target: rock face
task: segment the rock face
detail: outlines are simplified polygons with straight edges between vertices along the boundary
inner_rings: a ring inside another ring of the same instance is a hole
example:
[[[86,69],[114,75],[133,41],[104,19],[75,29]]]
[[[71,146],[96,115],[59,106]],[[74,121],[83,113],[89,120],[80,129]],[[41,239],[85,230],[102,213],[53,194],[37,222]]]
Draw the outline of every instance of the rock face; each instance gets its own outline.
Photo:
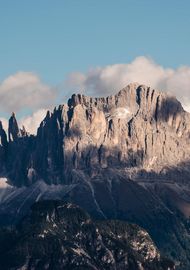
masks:
[[[9,140],[10,142],[13,141],[17,140],[20,136],[20,129],[19,129],[15,115],[15,113],[12,113],[12,115],[9,120],[9,124],[8,131]]]
[[[5,169],[6,163],[5,165],[6,159],[6,155],[8,143],[7,138],[6,132],[4,131],[1,120],[0,123],[0,159],[1,161],[0,166],[0,170],[2,173]]]
[[[9,122],[9,138],[8,143],[0,126],[0,136],[5,138],[0,150],[0,177],[7,177],[9,183],[15,187],[8,191],[8,195],[4,194],[0,207],[0,215],[2,222],[7,221],[11,223],[20,218],[27,212],[31,204],[35,201],[51,198],[67,200],[78,204],[88,211],[93,217],[104,219],[122,219],[134,222],[147,229],[160,249],[181,263],[179,269],[190,269],[190,237],[188,220],[190,212],[190,189],[189,185],[190,177],[190,114],[184,111],[180,103],[175,98],[143,85],[131,84],[115,95],[104,98],[93,98],[80,95],[74,95],[68,100],[68,104],[62,105],[55,109],[53,113],[49,112],[41,123],[36,136],[29,136],[25,130],[20,130],[13,114]]]
[[[59,106],[53,113],[48,112],[45,118],[39,127],[37,135],[33,140],[34,147],[28,150],[28,159],[20,154],[20,144],[18,148],[19,161],[24,159],[25,166],[22,169],[23,174],[22,179],[17,179],[16,173],[9,177],[13,185],[20,186],[23,182],[29,185],[39,179],[43,179],[46,183],[53,184],[62,184],[71,183],[72,180],[67,178],[72,170],[85,170],[90,175],[98,174],[100,170],[110,168],[116,168],[128,170],[128,176],[132,175],[133,179],[138,177],[139,172],[146,174],[150,178],[150,173],[166,174],[168,170],[189,161],[190,148],[189,144],[190,128],[190,114],[184,111],[180,103],[173,97],[168,96],[163,93],[142,85],[131,84],[114,96],[110,96],[106,98],[92,98],[81,95],[73,95],[68,101],[68,105]],[[9,120],[9,142],[24,141],[27,134],[24,128],[21,132],[19,128],[14,113]]]
[[[35,161],[35,169],[38,174],[49,183],[66,183],[68,180],[68,174],[72,169],[79,170],[88,170],[88,173],[92,175],[97,174],[98,170],[109,168],[123,168],[131,170],[129,171],[144,170],[159,173],[167,167],[175,166],[182,161],[188,161],[190,152],[189,143],[189,114],[185,112],[178,101],[159,92],[152,90],[144,86],[131,85],[120,91],[117,95],[106,98],[91,98],[80,95],[75,95],[68,101],[68,105],[60,106],[51,116],[49,113],[39,128],[37,138],[37,150]],[[44,155],[45,150],[47,154]]]
[[[170,270],[175,269],[174,263],[162,257],[149,236],[148,233],[136,225],[129,224],[119,221],[106,221],[96,222],[91,220],[89,215],[78,207],[72,204],[65,204],[59,201],[44,201],[33,205],[31,214],[24,219],[18,227],[17,231],[0,231],[0,265],[4,270],[17,269],[26,269],[30,270],[51,269],[59,270],[64,269],[94,269],[102,270],[106,269],[145,270]]]

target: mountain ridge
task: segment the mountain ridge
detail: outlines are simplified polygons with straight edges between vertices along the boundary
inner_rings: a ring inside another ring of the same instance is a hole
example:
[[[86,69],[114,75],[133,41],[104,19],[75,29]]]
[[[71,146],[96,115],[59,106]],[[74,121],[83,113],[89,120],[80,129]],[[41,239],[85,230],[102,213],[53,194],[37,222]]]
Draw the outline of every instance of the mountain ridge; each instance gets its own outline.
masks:
[[[1,160],[0,177],[7,177],[13,189],[8,188],[1,202],[0,209],[0,216],[4,222],[15,223],[25,215],[32,204],[36,201],[46,199],[63,199],[77,204],[89,212],[92,217],[103,219],[120,219],[136,223],[146,229],[161,250],[171,257],[182,262],[181,269],[187,269],[190,264],[190,256],[188,252],[190,240],[188,220],[190,211],[190,189],[189,185],[190,175],[189,163],[190,149],[189,141],[190,137],[190,114],[185,112],[179,101],[172,97],[143,85],[130,84],[115,95],[104,98],[93,98],[80,95],[74,95],[69,99],[68,104],[61,105],[51,113],[48,111],[46,117],[41,123],[36,136],[32,136],[17,130],[15,114],[10,122],[9,135],[10,141],[5,140],[3,131],[0,127],[0,134],[1,138],[0,155]]]
[[[157,170],[161,170],[168,161],[168,155],[166,158],[163,152],[169,150],[164,148],[157,154],[151,156],[150,152],[159,152],[153,146],[157,144],[164,145],[167,140],[159,134],[153,134],[162,132],[166,138],[166,132],[162,131],[167,129],[167,131],[173,144],[178,144],[175,148],[180,150],[175,154],[177,160],[171,160],[174,159],[173,153],[170,157],[171,165],[175,165],[183,159],[183,161],[190,157],[187,151],[188,143],[185,144],[185,149],[180,149],[178,138],[184,137],[184,141],[188,139],[190,127],[188,123],[189,118],[189,114],[184,111],[180,103],[175,99],[163,93],[142,85],[132,84],[119,91],[116,95],[105,98],[92,98],[81,95],[73,95],[68,101],[68,105],[61,105],[51,113],[48,111],[38,130],[36,137],[43,137],[42,133],[46,131],[49,121],[51,127],[58,134],[52,134],[56,140],[64,140],[64,151],[68,152],[75,148],[73,159],[73,163],[77,164],[77,149],[92,146],[96,147],[99,152],[98,160],[103,163],[102,167],[107,166],[105,160],[102,156],[106,154],[106,148],[114,147],[118,149],[118,155],[121,161],[130,158],[129,152],[138,153],[137,162],[141,163],[143,158],[150,156],[150,158],[143,161],[143,165],[147,170],[151,165],[155,171],[157,168],[153,166],[157,160],[156,164],[163,162]],[[10,119],[9,127],[8,137],[10,142],[12,136],[16,140],[23,137],[28,137],[26,131],[19,131],[18,125],[14,114]],[[84,141],[84,137],[82,142],[81,135],[86,137],[87,144]],[[117,128],[122,132],[122,134],[117,134]],[[72,142],[73,138],[76,137],[76,142]],[[63,156],[60,152],[60,157],[63,161]],[[57,149],[63,147],[56,145]],[[45,141],[48,138],[40,138]],[[28,163],[34,163],[31,159]],[[122,141],[121,136],[125,137]],[[95,129],[98,125],[99,129]],[[170,144],[167,148],[171,148]],[[130,148],[125,145],[128,144]]]

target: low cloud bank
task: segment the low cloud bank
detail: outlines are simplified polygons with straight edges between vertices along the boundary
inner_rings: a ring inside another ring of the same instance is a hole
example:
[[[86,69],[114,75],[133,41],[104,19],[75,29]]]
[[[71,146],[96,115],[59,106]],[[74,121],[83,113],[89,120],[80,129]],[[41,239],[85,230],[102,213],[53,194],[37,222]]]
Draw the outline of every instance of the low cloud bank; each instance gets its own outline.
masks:
[[[85,94],[89,95],[98,96],[106,96],[115,93],[124,87],[129,83],[136,82],[147,85],[160,90],[167,92],[176,96],[182,103],[185,108],[190,111],[190,66],[182,66],[176,69],[166,68],[156,63],[151,59],[143,56],[135,58],[131,63],[121,64],[116,64],[103,67],[94,68],[87,71],[86,73],[74,72],[69,75],[65,83],[65,87],[68,87],[69,89],[82,90]]]
[[[56,90],[45,84],[44,84],[36,74],[29,72],[19,72],[10,76],[0,83],[0,109],[4,111],[9,113],[13,112],[17,112],[28,109],[26,110],[34,111],[40,108],[45,108],[51,105],[55,102],[56,96]]]
[[[78,72],[74,72],[68,75],[59,91],[54,88],[49,86],[42,82],[36,74],[29,72],[19,72],[10,76],[0,83],[0,112],[10,113],[13,111],[17,113],[22,111],[24,116],[18,121],[20,126],[24,125],[27,131],[33,134],[35,134],[40,123],[45,116],[47,109],[51,108],[57,103],[62,103],[66,102],[65,98],[76,92],[92,96],[106,96],[116,93],[128,84],[134,82],[147,85],[174,95],[179,99],[186,110],[190,112],[190,66],[182,66],[175,69],[170,68],[166,68],[158,64],[148,57],[141,56],[134,59],[131,63],[117,64],[93,68],[84,73]],[[1,118],[4,127],[7,131],[7,119]],[[60,96],[65,97],[61,101]],[[27,115],[28,110],[31,115]]]

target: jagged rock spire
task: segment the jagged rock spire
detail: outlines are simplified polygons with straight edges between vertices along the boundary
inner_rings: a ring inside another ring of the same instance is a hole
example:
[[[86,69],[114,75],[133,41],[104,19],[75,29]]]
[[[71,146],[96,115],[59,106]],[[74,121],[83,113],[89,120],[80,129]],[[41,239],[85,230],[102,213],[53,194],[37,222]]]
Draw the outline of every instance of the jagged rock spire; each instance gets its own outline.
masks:
[[[20,130],[21,136],[24,137],[29,135],[29,134],[26,130],[25,126],[24,127],[24,124]]]
[[[12,115],[9,120],[8,131],[8,135],[9,141],[15,141],[19,136],[20,138],[20,130],[18,126],[18,123],[17,122],[15,113],[13,111]]]
[[[0,144],[1,146],[5,146],[6,147],[8,142],[7,141],[7,136],[5,130],[4,131],[2,123],[0,120]]]

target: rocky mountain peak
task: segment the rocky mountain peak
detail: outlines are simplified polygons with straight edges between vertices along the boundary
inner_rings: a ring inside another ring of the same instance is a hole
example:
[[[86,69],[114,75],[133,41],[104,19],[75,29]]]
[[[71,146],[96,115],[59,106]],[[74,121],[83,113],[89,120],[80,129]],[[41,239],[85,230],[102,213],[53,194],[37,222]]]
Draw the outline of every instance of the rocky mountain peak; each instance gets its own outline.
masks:
[[[184,145],[188,141],[190,129],[189,118],[189,114],[185,112],[178,100],[174,97],[162,92],[140,84],[135,83],[127,86],[114,95],[99,98],[89,97],[80,94],[72,95],[68,102],[68,109],[64,108],[63,114],[65,115],[64,122],[66,127],[65,134],[70,136],[64,136],[65,151],[74,153],[73,160],[78,169],[78,152],[94,147],[93,153],[97,151],[97,157],[90,155],[90,168],[93,163],[104,167],[109,167],[108,160],[115,159],[111,163],[118,165],[122,163],[125,166],[135,166],[151,169],[156,166],[159,171],[165,165],[176,165],[183,156],[185,158],[189,156],[184,146],[178,147],[174,147],[179,138],[184,137]],[[169,159],[166,148],[172,148],[174,152]],[[159,160],[160,165],[154,161]],[[163,146],[158,149],[158,145]]]
[[[15,113],[13,112],[9,120],[8,131],[8,137],[10,142],[13,141],[17,140],[20,137],[21,133],[20,135],[20,130],[18,126],[18,123],[17,122]]]
[[[20,134],[22,137],[29,136],[29,134],[26,130],[25,126],[23,125],[21,129],[20,130]]]
[[[175,166],[183,160],[189,159],[190,147],[188,142],[190,134],[190,114],[184,111],[179,101],[174,97],[170,96],[165,93],[137,83],[133,83],[120,90],[117,94],[106,97],[90,97],[79,94],[72,95],[67,104],[61,105],[52,112],[48,111],[46,116],[40,125],[36,138],[28,138],[24,143],[30,142],[32,146],[27,145],[28,149],[28,163],[23,169],[24,182],[36,181],[37,178],[42,179],[49,183],[63,183],[68,181],[68,174],[73,169],[81,170],[85,169],[91,174],[95,174],[100,169],[106,169],[120,167],[136,171],[143,170],[148,173],[153,171],[157,173],[161,171],[166,167]],[[9,121],[9,128],[8,133],[10,142],[16,141],[19,138],[26,137],[27,133],[25,129],[20,130],[14,112]],[[21,152],[22,146],[19,144],[19,152]],[[23,157],[19,157],[21,163]]]
[[[142,118],[142,116],[151,118],[157,121],[168,121],[172,122],[172,118],[176,118],[178,114],[183,114],[184,111],[179,101],[174,97],[157,90],[151,88],[137,83],[131,83],[116,94],[106,97],[102,97],[98,98],[90,97],[80,94],[75,94],[68,100],[68,104],[69,108],[74,108],[78,105],[88,108],[96,108],[106,113],[114,110],[124,109],[128,110],[131,114],[135,115],[140,112]]]
[[[0,120],[0,143],[1,141],[0,145],[2,146],[6,146],[7,144],[7,136],[5,130],[4,131],[2,123]]]
[[[13,112],[9,120],[8,129],[8,134],[9,142],[17,141],[18,138],[29,136],[29,134],[26,130],[24,126],[21,127],[23,128],[19,128],[19,126],[17,122],[16,116],[17,115]]]
[[[2,130],[3,129],[3,125],[1,119],[0,121],[0,130]]]
[[[73,95],[66,104],[61,105],[52,112],[48,111],[46,116],[41,123],[36,136],[23,136],[26,132],[21,133],[14,114],[9,119],[9,141],[6,147],[2,146],[0,150],[1,165],[0,170],[2,177],[6,176],[14,188],[6,192],[16,192],[11,196],[6,196],[0,210],[2,221],[18,219],[29,210],[29,205],[38,200],[51,198],[62,199],[78,204],[87,210],[93,217],[104,218],[114,218],[124,219],[139,224],[149,230],[160,247],[168,252],[166,241],[177,251],[172,256],[190,265],[190,260],[185,250],[189,245],[189,240],[182,237],[187,233],[182,219],[178,219],[179,215],[189,216],[189,194],[190,168],[189,164],[190,148],[189,140],[190,136],[190,114],[184,111],[180,103],[176,98],[146,86],[135,83],[127,86],[114,95],[98,98],[81,95]],[[175,217],[174,211],[181,213]],[[180,245],[176,239],[180,239]],[[180,268],[185,270],[190,268]],[[53,211],[50,217],[54,215]]]
[[[0,162],[1,160],[0,165],[0,170],[1,172],[5,170],[6,156],[7,147],[8,147],[7,135],[4,129],[3,128],[2,122],[0,120]]]

